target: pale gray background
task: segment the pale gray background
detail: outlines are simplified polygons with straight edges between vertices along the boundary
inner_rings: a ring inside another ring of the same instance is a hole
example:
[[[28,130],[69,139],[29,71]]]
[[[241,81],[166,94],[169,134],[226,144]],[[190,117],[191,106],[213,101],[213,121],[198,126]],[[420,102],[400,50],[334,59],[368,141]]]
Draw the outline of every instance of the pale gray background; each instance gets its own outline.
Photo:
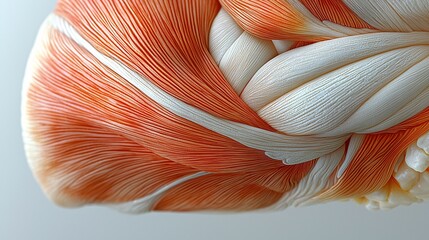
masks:
[[[154,213],[136,216],[122,214],[111,209],[98,207],[86,207],[78,209],[62,209],[49,202],[43,195],[33,178],[25,160],[22,144],[20,126],[20,93],[25,64],[39,26],[43,20],[54,7],[55,0],[24,1],[0,0],[0,52],[1,88],[0,101],[1,107],[0,196],[0,240],[48,240],[91,239],[96,240],[127,239],[250,239],[391,239],[428,239],[429,219],[429,204],[425,203],[406,207],[401,207],[391,211],[370,212],[353,202],[341,203],[334,203],[303,208],[292,208],[275,213],[219,214],[192,214]]]

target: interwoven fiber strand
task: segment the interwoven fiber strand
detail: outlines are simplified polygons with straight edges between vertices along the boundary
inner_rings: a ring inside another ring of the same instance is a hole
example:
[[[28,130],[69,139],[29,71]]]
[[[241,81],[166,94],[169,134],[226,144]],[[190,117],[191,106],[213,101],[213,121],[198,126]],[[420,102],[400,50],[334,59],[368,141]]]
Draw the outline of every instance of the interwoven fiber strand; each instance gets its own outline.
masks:
[[[133,213],[152,211],[233,211],[280,209],[335,200],[354,199],[372,209],[389,208],[421,201],[429,196],[429,1],[369,0],[178,0],[114,1],[60,0],[55,10],[42,25],[28,63],[23,87],[22,122],[25,147],[29,164],[37,180],[48,197],[59,205],[73,207],[89,204],[103,204]]]

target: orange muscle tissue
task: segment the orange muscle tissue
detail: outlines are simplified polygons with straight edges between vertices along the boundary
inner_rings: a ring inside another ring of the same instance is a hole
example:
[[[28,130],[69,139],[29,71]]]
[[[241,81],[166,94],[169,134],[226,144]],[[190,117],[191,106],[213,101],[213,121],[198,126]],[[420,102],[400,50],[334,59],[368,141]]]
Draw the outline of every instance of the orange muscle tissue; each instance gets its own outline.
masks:
[[[242,211],[260,209],[272,210],[336,200],[353,199],[371,209],[384,209],[422,201],[429,196],[429,1],[357,0],[179,0],[116,1],[60,0],[55,10],[43,23],[28,62],[23,88],[22,113],[23,136],[29,165],[46,195],[57,204],[68,207],[96,204],[112,206],[126,212],[137,213],[152,211]]]

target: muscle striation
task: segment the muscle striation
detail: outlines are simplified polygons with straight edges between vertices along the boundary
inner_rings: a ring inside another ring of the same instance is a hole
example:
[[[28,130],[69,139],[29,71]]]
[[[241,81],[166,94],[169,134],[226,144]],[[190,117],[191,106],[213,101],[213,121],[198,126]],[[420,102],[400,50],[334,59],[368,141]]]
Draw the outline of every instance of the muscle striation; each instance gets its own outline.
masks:
[[[263,1],[211,0],[207,1],[189,0],[110,1],[61,0],[42,26],[28,63],[23,86],[22,127],[28,162],[37,180],[48,197],[58,204],[69,207],[91,204],[104,204],[128,213],[141,213],[151,211],[244,211],[260,209],[273,210],[337,200],[354,199],[371,209],[385,209],[422,201],[429,197],[429,26],[428,4],[417,1],[401,2],[340,0],[275,0]]]

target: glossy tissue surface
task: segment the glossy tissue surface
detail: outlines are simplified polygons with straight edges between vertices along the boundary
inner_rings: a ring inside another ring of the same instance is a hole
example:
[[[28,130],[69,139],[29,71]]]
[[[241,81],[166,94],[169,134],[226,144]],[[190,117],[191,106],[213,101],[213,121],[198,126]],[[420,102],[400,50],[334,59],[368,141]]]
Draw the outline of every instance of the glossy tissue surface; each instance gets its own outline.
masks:
[[[417,0],[219,0],[133,0],[116,1],[60,0],[54,11],[43,23],[28,62],[23,88],[22,111],[23,136],[29,165],[46,195],[57,204],[67,207],[75,207],[87,204],[101,204],[132,213],[155,211],[221,211],[274,210],[338,200],[353,199],[371,209],[385,209],[423,201],[429,194],[429,1]]]

